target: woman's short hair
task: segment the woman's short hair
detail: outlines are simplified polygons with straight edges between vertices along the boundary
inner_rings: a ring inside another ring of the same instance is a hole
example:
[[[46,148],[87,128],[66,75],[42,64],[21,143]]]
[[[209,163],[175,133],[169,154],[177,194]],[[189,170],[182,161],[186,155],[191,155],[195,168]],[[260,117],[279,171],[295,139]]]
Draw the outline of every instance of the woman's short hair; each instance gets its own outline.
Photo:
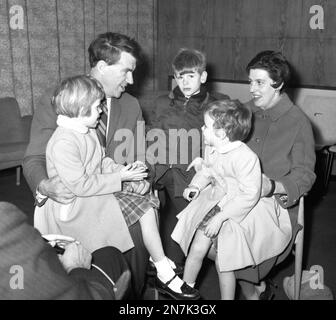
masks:
[[[117,33],[108,32],[99,35],[95,40],[93,40],[88,49],[89,56],[89,60],[91,68],[95,67],[100,60],[105,61],[108,65],[112,65],[118,62],[120,58],[122,52],[126,52],[130,54],[138,61],[140,53],[140,48],[137,42],[133,39],[125,35]]]
[[[187,70],[195,70],[200,74],[204,71],[206,70],[206,57],[204,53],[195,49],[181,48],[173,59],[172,66],[174,72],[179,72]]]
[[[282,83],[286,85],[290,77],[290,67],[287,61],[284,56],[280,52],[270,51],[262,51],[255,56],[248,64],[246,68],[247,73],[249,73],[251,69],[262,69],[268,72],[271,79],[275,82],[272,86],[274,88],[280,87]]]
[[[214,121],[214,129],[224,129],[227,136],[231,142],[239,140],[244,141],[247,137],[251,129],[251,125],[252,113],[250,109],[238,100],[224,99],[226,100],[219,100],[209,103],[206,108],[205,113],[209,115]]]
[[[80,115],[85,116],[91,116],[91,106],[96,100],[100,100],[104,98],[105,94],[101,84],[95,79],[89,76],[85,75],[81,75],[68,78],[62,81],[56,89],[52,100],[56,113],[60,115],[64,115],[70,117],[70,118],[77,117]]]

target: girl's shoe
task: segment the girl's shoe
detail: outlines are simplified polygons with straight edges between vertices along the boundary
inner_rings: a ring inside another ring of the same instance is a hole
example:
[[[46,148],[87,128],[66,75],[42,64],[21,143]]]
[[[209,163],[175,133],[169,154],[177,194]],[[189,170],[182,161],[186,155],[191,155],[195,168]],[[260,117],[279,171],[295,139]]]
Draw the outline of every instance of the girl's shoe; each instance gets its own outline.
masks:
[[[181,287],[181,293],[173,291],[173,290],[168,287],[168,286],[174,279],[177,275],[176,273],[175,276],[171,279],[165,283],[161,281],[157,276],[156,279],[156,288],[160,293],[168,295],[174,299],[177,300],[198,300],[200,299],[200,295],[198,290],[189,286],[186,282],[183,282],[183,284]]]
[[[149,276],[153,277],[157,275],[157,271],[155,266],[153,262],[151,261],[149,261],[148,267],[146,273]],[[181,275],[182,277],[184,270],[184,266],[181,265],[177,263],[175,263],[176,266],[177,267],[172,270],[176,273],[174,274]]]

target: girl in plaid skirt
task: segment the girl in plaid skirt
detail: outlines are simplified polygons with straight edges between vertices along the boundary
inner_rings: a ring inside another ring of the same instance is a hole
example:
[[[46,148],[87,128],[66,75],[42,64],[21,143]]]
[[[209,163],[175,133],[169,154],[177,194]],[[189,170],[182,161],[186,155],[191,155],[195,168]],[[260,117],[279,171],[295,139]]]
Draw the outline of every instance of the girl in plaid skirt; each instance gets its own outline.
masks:
[[[158,289],[176,299],[196,299],[200,296],[197,290],[188,286],[175,273],[172,262],[166,257],[163,250],[156,219],[159,201],[151,192],[145,195],[138,194],[132,191],[141,181],[147,177],[146,165],[139,161],[125,166],[116,163],[113,159],[106,157],[104,150],[100,143],[95,129],[101,112],[100,104],[104,94],[99,83],[89,76],[79,76],[65,79],[56,91],[53,100],[58,115],[57,122],[58,126],[49,141],[46,149],[47,169],[49,178],[59,176],[66,187],[76,195],[74,201],[66,205],[57,202],[50,199],[41,207],[36,207],[34,220],[35,226],[43,234],[61,234],[71,236],[79,241],[92,252],[104,246],[114,246],[125,252],[134,246],[128,227],[139,221],[141,228],[144,243],[153,261],[157,271],[157,281]]]

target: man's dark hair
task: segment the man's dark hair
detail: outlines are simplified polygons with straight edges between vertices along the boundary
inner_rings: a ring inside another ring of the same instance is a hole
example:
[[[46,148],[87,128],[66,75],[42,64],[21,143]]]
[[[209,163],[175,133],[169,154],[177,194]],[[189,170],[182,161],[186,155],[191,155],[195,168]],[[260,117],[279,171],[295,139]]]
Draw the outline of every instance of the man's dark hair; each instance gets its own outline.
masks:
[[[120,58],[122,52],[126,52],[130,54],[138,61],[140,54],[140,48],[138,43],[133,39],[125,35],[117,33],[107,32],[108,33],[101,34],[91,43],[88,49],[89,55],[89,60],[91,68],[95,67],[97,63],[101,60],[105,61],[108,65],[112,65],[118,62]]]

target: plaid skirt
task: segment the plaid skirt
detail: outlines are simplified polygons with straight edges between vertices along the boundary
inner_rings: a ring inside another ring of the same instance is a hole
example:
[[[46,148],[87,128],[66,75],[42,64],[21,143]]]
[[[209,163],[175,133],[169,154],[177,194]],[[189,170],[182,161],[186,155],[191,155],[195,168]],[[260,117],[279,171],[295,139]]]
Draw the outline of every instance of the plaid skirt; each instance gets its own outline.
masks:
[[[160,203],[158,198],[151,192],[144,195],[142,195],[128,191],[122,191],[114,193],[114,195],[118,201],[121,210],[123,214],[125,220],[128,227],[135,223],[150,209],[158,210]]]
[[[220,212],[220,208],[216,205],[210,210],[199,224],[197,229],[203,231],[205,230],[205,228],[210,220],[219,212]]]

